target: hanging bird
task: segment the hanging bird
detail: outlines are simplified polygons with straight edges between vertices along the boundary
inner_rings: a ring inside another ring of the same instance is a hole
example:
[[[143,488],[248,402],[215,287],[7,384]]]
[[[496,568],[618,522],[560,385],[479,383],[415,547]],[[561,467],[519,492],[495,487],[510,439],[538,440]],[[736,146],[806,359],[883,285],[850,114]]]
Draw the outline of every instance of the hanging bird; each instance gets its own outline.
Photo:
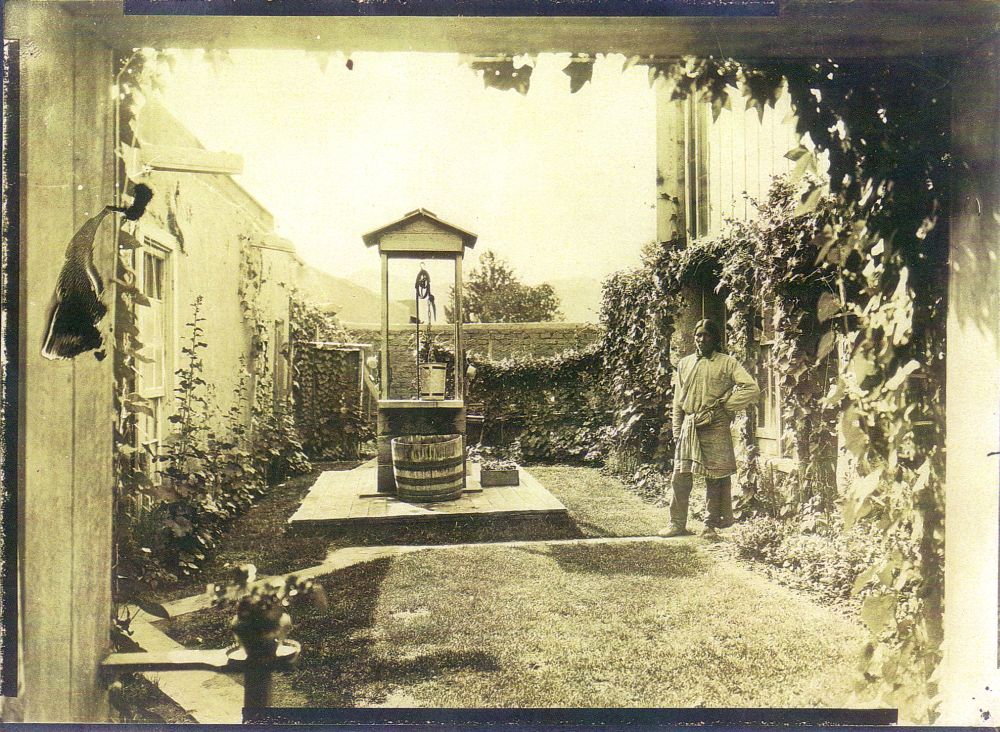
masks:
[[[100,225],[109,212],[120,212],[130,221],[139,220],[153,195],[148,185],[140,184],[135,187],[133,204],[126,207],[107,206],[83,224],[72,238],[67,249],[65,262],[59,275],[41,356],[52,360],[72,358],[87,351],[101,348],[103,341],[97,325],[107,312],[107,307],[103,301],[104,283],[94,264],[93,255],[94,240]],[[103,350],[97,350],[95,357],[101,361],[106,355]]]

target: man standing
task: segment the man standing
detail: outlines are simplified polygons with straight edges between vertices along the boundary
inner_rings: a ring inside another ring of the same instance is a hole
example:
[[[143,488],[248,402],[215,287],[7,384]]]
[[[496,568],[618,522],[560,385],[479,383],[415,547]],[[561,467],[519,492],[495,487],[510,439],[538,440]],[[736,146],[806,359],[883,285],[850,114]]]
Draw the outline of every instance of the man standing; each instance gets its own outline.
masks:
[[[671,526],[659,532],[660,536],[673,537],[691,534],[686,528],[689,499],[695,474],[705,475],[707,514],[703,536],[712,539],[719,538],[715,530],[732,524],[731,477],[736,471],[736,462],[730,426],[735,413],[755,403],[761,392],[754,379],[736,359],[720,351],[721,331],[713,321],[701,320],[696,325],[694,338],[697,352],[681,359],[675,373],[672,424],[675,447],[674,471],[672,478],[673,497],[670,506]]]

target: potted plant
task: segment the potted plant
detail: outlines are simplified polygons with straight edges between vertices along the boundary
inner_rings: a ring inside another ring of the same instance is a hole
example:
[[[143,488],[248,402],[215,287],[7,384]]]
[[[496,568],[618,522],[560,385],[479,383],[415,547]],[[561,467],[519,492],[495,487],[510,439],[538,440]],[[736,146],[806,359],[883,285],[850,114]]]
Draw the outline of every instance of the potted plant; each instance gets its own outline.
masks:
[[[233,577],[227,585],[209,585],[208,590],[213,606],[232,606],[234,614],[230,622],[230,627],[240,646],[246,653],[248,659],[261,659],[274,658],[283,644],[292,623],[288,610],[294,604],[308,600],[320,607],[325,607],[326,599],[322,587],[310,579],[300,580],[294,576],[256,581],[256,568],[251,563],[237,567]]]
[[[481,447],[479,452],[480,472],[480,483],[482,487],[491,487],[514,486],[519,485],[519,463],[522,459],[519,441],[515,441],[505,448],[499,447]]]

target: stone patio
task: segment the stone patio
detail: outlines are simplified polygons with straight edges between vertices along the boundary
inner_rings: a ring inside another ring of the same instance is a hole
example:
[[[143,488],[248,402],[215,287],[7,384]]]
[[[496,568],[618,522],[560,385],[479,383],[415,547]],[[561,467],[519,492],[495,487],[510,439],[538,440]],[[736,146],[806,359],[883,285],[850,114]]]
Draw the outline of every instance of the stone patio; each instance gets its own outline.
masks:
[[[468,463],[467,488],[458,500],[435,503],[408,503],[392,495],[376,493],[377,462],[373,460],[351,470],[322,472],[288,523],[290,530],[363,523],[374,524],[450,520],[460,517],[509,517],[568,514],[566,507],[526,470],[520,468],[520,486],[481,488],[478,463]]]

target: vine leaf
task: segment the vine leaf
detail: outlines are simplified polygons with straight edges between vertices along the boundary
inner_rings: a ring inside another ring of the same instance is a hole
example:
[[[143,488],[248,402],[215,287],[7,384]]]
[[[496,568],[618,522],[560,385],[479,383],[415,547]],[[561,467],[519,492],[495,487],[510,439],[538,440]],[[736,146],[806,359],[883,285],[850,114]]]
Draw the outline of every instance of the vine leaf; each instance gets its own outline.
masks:
[[[894,616],[897,603],[897,598],[895,594],[884,594],[868,597],[863,603],[860,614],[861,619],[873,635],[880,633]]]
[[[833,330],[827,330],[821,338],[817,350],[816,359],[817,363],[822,362],[830,354],[834,347],[836,342],[835,334]]]
[[[863,431],[859,425],[860,414],[855,406],[851,405],[842,413],[840,421],[840,428],[844,438],[846,447],[854,456],[861,457],[867,448],[868,440],[867,434]]]
[[[471,62],[470,67],[477,71],[482,71],[484,87],[491,87],[503,91],[512,89],[523,95],[528,94],[533,67],[529,64],[515,68],[513,58],[509,58],[502,60],[483,60]]]
[[[840,312],[840,303],[836,296],[828,292],[822,292],[819,298],[817,306],[817,317],[819,322],[823,323],[829,320]]]
[[[804,146],[800,145],[786,153],[784,157],[792,161],[797,161],[805,155],[809,154],[810,150]]]
[[[570,81],[570,89],[571,93],[576,93],[587,83],[592,81],[593,70],[595,61],[593,58],[579,57],[574,57],[567,66],[563,69],[563,73],[569,77]]]
[[[875,576],[877,566],[873,564],[863,571],[855,580],[852,586],[851,594],[855,595],[862,590],[867,583]]]
[[[818,186],[811,188],[794,212],[793,216],[801,216],[806,215],[815,211],[821,199],[823,189]]]
[[[908,363],[898,369],[894,375],[886,382],[886,388],[893,391],[900,388],[909,376],[915,371],[920,368],[920,362],[911,359]]]

